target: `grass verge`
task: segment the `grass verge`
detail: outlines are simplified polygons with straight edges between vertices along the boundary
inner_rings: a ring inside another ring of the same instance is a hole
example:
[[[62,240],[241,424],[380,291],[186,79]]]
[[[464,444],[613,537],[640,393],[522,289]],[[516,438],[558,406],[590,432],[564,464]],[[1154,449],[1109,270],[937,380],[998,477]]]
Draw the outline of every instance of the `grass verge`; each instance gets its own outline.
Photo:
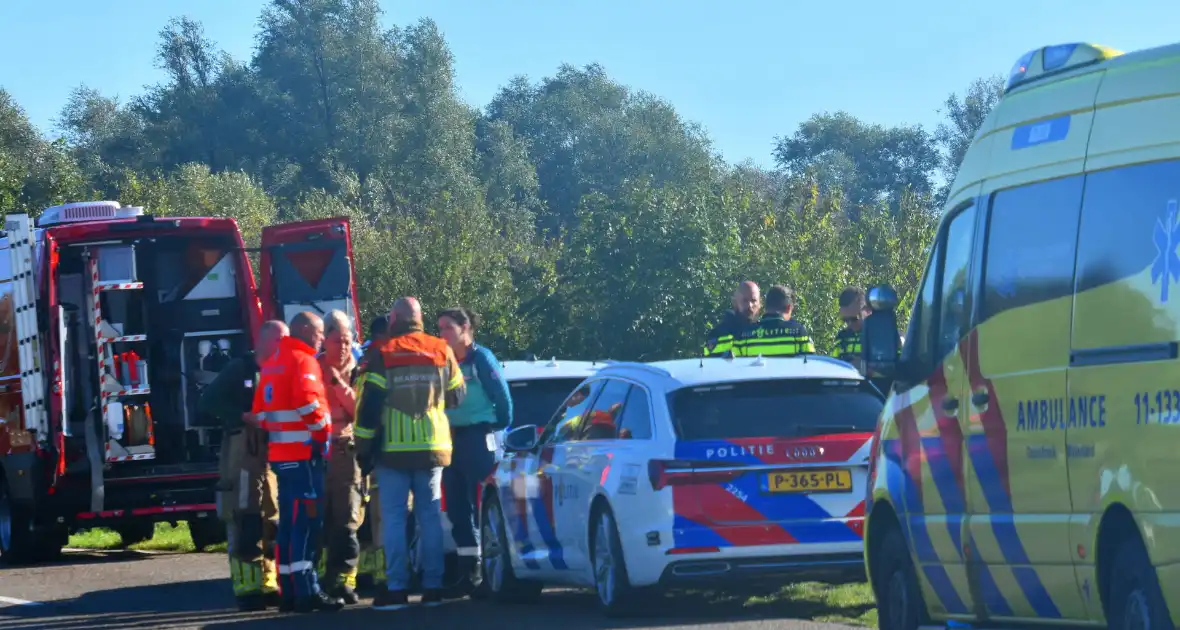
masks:
[[[153,538],[128,547],[133,550],[190,552],[195,551],[187,522],[182,521],[175,527],[166,523],[156,523]],[[67,546],[71,548],[105,550],[119,549],[123,547],[120,535],[113,530],[96,528],[84,531],[71,536]],[[225,552],[225,543],[208,547],[203,551],[210,552]]]
[[[877,613],[875,600],[870,586],[866,583],[853,583],[837,585],[811,582],[786,585],[775,592],[751,596],[743,594],[717,594],[711,599],[718,603],[740,604],[743,608],[759,611],[764,618],[786,618],[872,627],[877,626]]]

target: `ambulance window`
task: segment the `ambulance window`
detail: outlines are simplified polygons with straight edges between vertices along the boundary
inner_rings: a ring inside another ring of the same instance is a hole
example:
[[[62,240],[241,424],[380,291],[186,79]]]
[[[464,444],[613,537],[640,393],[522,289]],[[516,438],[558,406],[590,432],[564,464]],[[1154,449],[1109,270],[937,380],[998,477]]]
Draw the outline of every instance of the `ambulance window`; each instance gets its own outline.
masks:
[[[1072,294],[1073,286],[1074,260],[1083,187],[1083,176],[1075,176],[999,191],[992,196],[985,245],[983,283],[979,316],[981,323],[1003,311]]]
[[[1142,293],[1129,288],[1119,297],[1131,300],[1118,306],[1120,316],[1126,318],[1134,311],[1137,320],[1142,313],[1143,326],[1151,328],[1157,325],[1155,310],[1161,304],[1175,301],[1180,293],[1180,234],[1178,201],[1180,197],[1180,161],[1166,161],[1095,172],[1087,176],[1079,239],[1077,281],[1077,293],[1141,275]],[[1095,328],[1107,325],[1096,317],[1089,317]],[[1119,326],[1133,326],[1124,319]]]
[[[918,298],[915,303],[907,331],[906,340],[902,350],[902,361],[917,368],[925,376],[924,370],[932,368],[935,359],[933,342],[934,336],[933,320],[935,309],[935,292],[938,264],[942,249],[940,243],[936,242],[923,277],[923,284]]]
[[[941,287],[938,314],[939,323],[938,338],[935,355],[939,361],[951,352],[968,329],[970,305],[968,289],[968,275],[971,261],[975,222],[975,206],[972,205],[951,219],[946,232],[944,264],[941,275]]]

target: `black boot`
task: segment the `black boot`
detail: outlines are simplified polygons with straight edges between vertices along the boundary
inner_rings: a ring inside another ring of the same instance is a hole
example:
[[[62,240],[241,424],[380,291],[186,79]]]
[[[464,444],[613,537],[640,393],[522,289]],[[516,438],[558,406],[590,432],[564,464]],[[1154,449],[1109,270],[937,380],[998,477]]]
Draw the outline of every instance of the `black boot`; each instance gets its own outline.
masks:
[[[296,602],[295,598],[281,597],[278,607],[278,612],[285,613],[294,612],[296,608]]]
[[[353,605],[359,603],[360,599],[355,590],[344,584],[339,584],[330,591],[330,595],[341,600],[342,600],[345,605]]]
[[[298,598],[295,603],[295,612],[300,613],[309,613],[314,611],[329,612],[336,612],[343,608],[344,602],[321,591],[309,597]]]
[[[264,591],[262,596],[267,607],[274,608],[279,608],[282,604],[282,600],[279,591]]]
[[[262,594],[250,594],[237,597],[237,606],[240,612],[255,612],[265,610],[267,606],[266,602]]]

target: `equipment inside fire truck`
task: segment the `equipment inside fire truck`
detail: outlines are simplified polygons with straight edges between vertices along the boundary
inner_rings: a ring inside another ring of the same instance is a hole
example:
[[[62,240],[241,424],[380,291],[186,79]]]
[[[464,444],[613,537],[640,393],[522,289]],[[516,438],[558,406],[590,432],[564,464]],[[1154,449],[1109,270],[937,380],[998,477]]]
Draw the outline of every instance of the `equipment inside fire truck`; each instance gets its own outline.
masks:
[[[72,529],[100,526],[115,528],[128,544],[150,537],[156,521],[188,520],[197,546],[215,541],[224,532],[215,519],[214,489],[222,430],[215,420],[197,414],[199,393],[231,359],[246,352],[263,317],[288,320],[298,310],[325,311],[337,308],[356,318],[348,221],[342,218],[270,226],[263,231],[261,257],[262,291],[258,291],[236,222],[225,218],[156,218],[116,202],[85,202],[53,207],[43,212],[35,229],[27,215],[8,215],[6,239],[0,239],[0,258],[11,265],[11,282],[0,279],[0,357],[18,355],[0,367],[0,560],[34,562],[57,554]],[[5,332],[4,303],[15,313]]]

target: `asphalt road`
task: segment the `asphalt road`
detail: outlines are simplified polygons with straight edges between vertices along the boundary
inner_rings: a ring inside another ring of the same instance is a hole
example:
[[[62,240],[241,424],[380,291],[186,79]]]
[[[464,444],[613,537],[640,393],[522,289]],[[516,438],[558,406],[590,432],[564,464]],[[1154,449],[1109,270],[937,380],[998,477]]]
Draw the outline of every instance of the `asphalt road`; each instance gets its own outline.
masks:
[[[129,629],[164,628],[323,629],[325,622],[337,628],[387,627],[472,630],[480,624],[491,630],[510,628],[517,630],[597,630],[609,628],[676,630],[751,630],[769,628],[780,630],[840,630],[847,626],[789,620],[771,604],[756,607],[701,602],[699,598],[680,596],[657,601],[640,617],[622,620],[605,619],[597,611],[591,594],[565,590],[549,591],[538,605],[505,607],[484,602],[454,601],[435,608],[380,612],[367,608],[368,601],[335,614],[281,615],[274,613],[239,614],[234,607],[224,557],[218,554],[153,554],[125,551],[121,552],[69,552],[60,563],[29,568],[0,569],[0,630],[71,630],[84,628]]]

